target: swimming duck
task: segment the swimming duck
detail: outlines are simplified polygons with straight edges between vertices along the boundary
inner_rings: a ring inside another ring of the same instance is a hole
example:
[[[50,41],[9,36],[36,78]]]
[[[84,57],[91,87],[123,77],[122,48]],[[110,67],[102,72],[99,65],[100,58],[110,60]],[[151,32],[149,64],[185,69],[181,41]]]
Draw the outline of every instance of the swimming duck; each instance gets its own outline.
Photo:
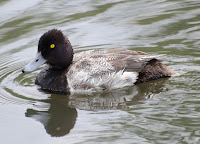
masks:
[[[36,84],[40,85],[42,89],[54,92],[64,93],[82,91],[96,91],[116,89],[129,86],[133,86],[135,84],[141,83],[160,78],[173,76],[177,73],[174,70],[170,69],[159,60],[156,59],[164,55],[159,55],[149,54],[144,52],[138,51],[124,50],[118,49],[96,50],[89,50],[74,54],[70,42],[65,35],[61,31],[56,29],[52,29],[42,35],[39,41],[38,47],[38,51],[35,59],[24,67],[21,72],[31,72],[37,69],[42,65],[46,63],[46,65],[41,71],[38,75],[36,79]]]

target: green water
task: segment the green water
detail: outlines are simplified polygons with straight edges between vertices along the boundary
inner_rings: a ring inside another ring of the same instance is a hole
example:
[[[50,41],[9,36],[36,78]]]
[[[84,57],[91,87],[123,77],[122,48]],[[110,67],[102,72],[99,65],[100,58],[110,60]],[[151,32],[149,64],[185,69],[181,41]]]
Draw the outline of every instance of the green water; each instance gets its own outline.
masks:
[[[200,0],[100,0],[79,0],[75,1],[71,0],[66,1],[40,0],[31,1],[19,0],[0,0],[0,7],[1,11],[0,20],[0,144],[7,144],[73,144],[104,143],[127,144],[200,144],[200,47]],[[112,49],[110,48],[137,50],[153,53],[166,54],[167,56],[162,58],[165,64],[179,72],[181,76],[152,81],[129,88],[120,89],[107,92],[89,94],[57,95],[42,91],[34,83],[37,75],[41,69],[31,73],[22,74],[21,69],[29,62],[33,59],[36,54],[38,41],[41,35],[52,28],[60,29],[67,35],[73,46],[75,52],[92,49]]]

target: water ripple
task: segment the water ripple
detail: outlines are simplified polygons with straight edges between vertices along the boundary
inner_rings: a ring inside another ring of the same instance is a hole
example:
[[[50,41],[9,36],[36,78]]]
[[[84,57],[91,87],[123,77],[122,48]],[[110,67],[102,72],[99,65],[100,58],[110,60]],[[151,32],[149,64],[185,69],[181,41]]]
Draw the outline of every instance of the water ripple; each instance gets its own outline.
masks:
[[[70,125],[67,134],[73,127],[73,131],[63,139],[59,139],[61,142],[66,143],[66,138],[69,142],[90,143],[100,142],[109,143],[139,143],[198,143],[200,133],[199,128],[199,103],[200,68],[199,47],[200,43],[199,39],[200,33],[200,2],[197,0],[142,0],[138,1],[126,0],[112,0],[98,1],[90,0],[66,1],[62,0],[58,1],[46,0],[27,1],[21,0],[4,0],[0,2],[0,7],[2,11],[0,18],[0,104],[20,105],[28,110],[25,113],[26,116],[34,119],[43,125],[48,134],[56,135],[58,131],[67,124],[62,121],[69,120]],[[68,37],[76,51],[92,49],[113,48],[137,50],[153,53],[162,53],[168,55],[163,60],[165,64],[179,72],[181,76],[154,81],[136,86],[131,89],[122,89],[113,92],[99,93],[88,95],[76,95],[64,96],[51,94],[40,90],[35,84],[35,79],[40,70],[30,73],[22,74],[21,70],[36,54],[38,41],[41,35],[48,30],[53,28],[57,28],[62,30]],[[46,138],[40,128],[41,139]],[[58,124],[63,124],[63,127],[50,127]],[[29,131],[24,132],[20,128],[20,134],[28,133]],[[56,144],[58,139],[54,139]],[[76,121],[77,113],[78,117]]]

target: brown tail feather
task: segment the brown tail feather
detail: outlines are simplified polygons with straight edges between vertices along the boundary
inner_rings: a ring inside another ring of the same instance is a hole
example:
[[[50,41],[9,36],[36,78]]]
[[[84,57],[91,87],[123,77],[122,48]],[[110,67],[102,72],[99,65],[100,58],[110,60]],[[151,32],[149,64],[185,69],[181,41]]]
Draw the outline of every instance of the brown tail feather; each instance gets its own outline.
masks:
[[[175,72],[167,67],[166,65],[162,64],[160,60],[154,59],[153,59],[149,61],[145,66],[139,73],[138,80],[137,79],[136,84],[139,83],[147,82],[147,81],[156,79],[165,77],[169,77],[175,75]]]

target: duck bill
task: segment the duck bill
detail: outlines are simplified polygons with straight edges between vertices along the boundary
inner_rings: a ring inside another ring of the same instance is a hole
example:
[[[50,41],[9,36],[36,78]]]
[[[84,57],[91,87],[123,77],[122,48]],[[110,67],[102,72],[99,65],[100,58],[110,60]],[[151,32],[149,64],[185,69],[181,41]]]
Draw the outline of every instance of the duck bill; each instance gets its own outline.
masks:
[[[38,52],[34,60],[26,65],[22,70],[23,74],[25,72],[30,72],[34,71],[42,65],[46,63],[46,61],[41,54],[41,52]]]

